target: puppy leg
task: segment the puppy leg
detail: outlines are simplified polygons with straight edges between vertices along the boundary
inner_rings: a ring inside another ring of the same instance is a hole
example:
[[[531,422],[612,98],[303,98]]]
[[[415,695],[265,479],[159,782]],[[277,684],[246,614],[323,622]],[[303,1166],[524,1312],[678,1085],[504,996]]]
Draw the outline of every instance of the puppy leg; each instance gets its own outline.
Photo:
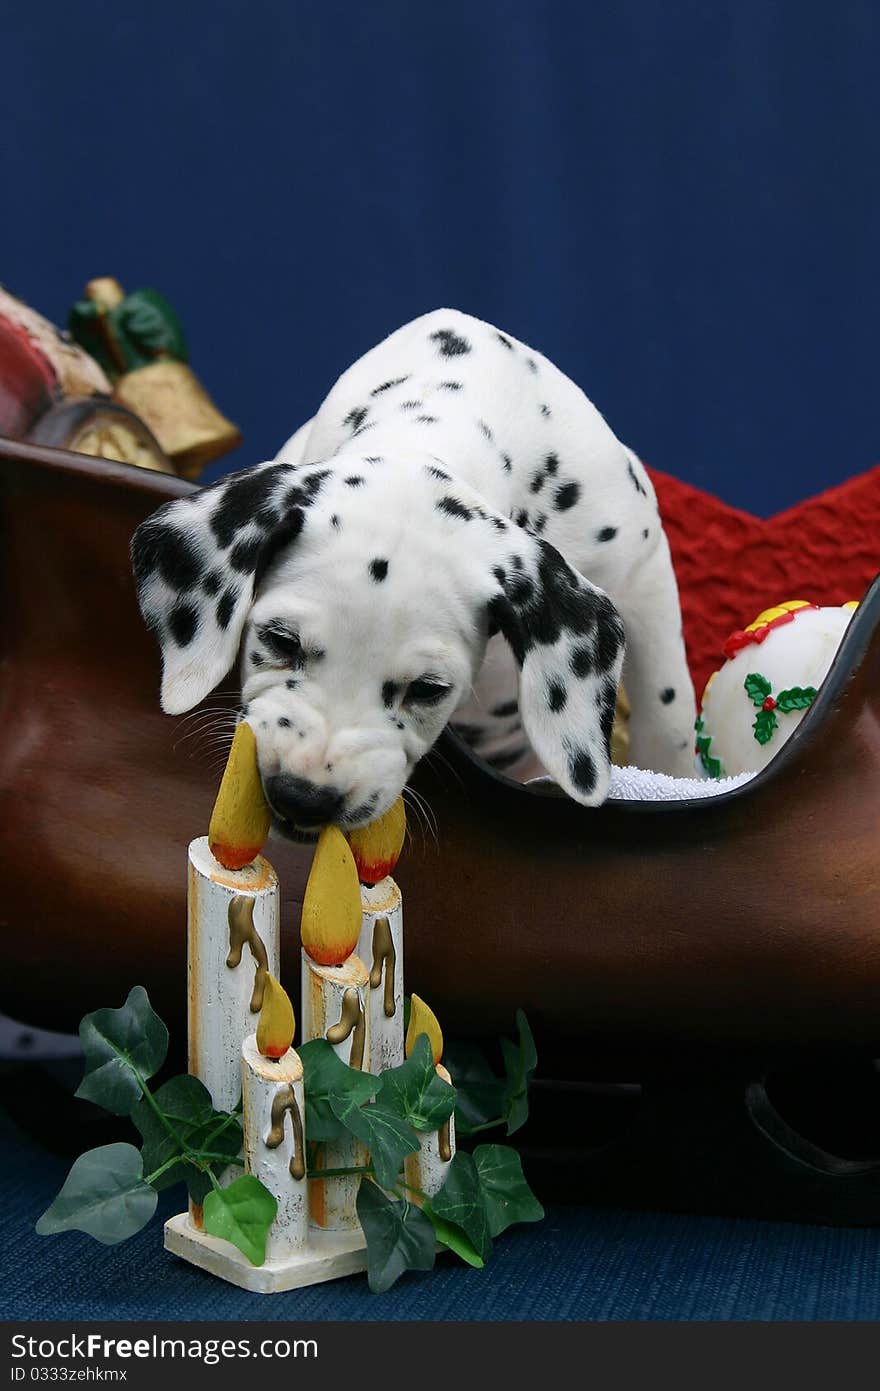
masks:
[[[626,649],[623,680],[631,705],[629,760],[632,765],[677,776],[696,776],[693,751],[695,711],[694,691],[686,659],[678,591],[666,536],[659,533],[654,549],[627,578],[627,583],[613,594],[626,628]]]

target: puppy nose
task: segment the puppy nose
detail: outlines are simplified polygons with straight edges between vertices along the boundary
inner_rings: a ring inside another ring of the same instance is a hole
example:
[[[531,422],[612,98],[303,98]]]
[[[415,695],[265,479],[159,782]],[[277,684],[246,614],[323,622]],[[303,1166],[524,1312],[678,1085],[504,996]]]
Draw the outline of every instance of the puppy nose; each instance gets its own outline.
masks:
[[[312,827],[329,823],[341,809],[344,796],[333,786],[315,784],[305,779],[289,774],[281,774],[267,779],[266,791],[269,802],[279,816],[302,827]]]

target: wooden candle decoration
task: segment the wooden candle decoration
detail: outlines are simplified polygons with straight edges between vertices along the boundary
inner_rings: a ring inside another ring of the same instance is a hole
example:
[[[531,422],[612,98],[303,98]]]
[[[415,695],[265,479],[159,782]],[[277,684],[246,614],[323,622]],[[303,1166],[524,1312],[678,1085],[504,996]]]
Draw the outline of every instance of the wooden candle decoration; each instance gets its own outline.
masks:
[[[450,1116],[438,1131],[419,1133],[419,1151],[408,1156],[405,1161],[406,1182],[412,1190],[413,1201],[420,1202],[422,1194],[429,1198],[435,1195],[443,1185],[455,1151],[454,1116]],[[436,1074],[445,1082],[451,1083],[451,1076],[440,1061],[443,1049],[442,1031],[434,1013],[426,1003],[414,994],[411,999],[410,1016],[406,1039],[406,1054],[409,1058],[417,1038],[423,1033],[427,1035],[431,1045]]]
[[[276,1261],[303,1250],[307,1244],[309,1220],[306,1176],[303,1071],[299,1056],[291,1047],[295,1025],[292,1005],[280,982],[268,976],[258,1029],[243,1041],[241,1053],[242,1103],[246,1171],[260,1180],[278,1202],[277,1212],[267,1239],[266,1261]]]
[[[349,841],[361,885],[362,921],[357,954],[369,967],[370,995],[370,1068],[376,1074],[403,1063],[403,909],[401,891],[391,876],[401,852],[406,828],[405,812],[402,798],[398,798],[391,810],[377,821],[350,834]]]
[[[326,827],[320,835],[304,896],[301,931],[303,1041],[326,1037],[343,1063],[362,1070],[370,1069],[369,972],[355,951],[362,924],[360,889],[354,859],[344,836],[334,827]],[[316,1227],[331,1231],[360,1230],[355,1204],[361,1176],[354,1174],[310,1181],[311,1220]],[[328,1169],[365,1166],[368,1157],[363,1145],[348,1135],[342,1140],[320,1145],[316,1167]]]

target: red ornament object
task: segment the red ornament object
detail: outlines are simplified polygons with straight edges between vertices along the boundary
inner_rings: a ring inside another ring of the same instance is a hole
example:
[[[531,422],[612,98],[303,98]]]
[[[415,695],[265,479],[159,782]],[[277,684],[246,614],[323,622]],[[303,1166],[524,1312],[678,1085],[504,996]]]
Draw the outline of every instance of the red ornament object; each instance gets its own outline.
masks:
[[[664,473],[650,469],[678,578],[689,664],[698,696],[718,665],[728,636],[741,630],[742,622],[789,595],[823,605],[839,605],[861,596],[880,568],[880,467],[876,467],[768,519],[757,518]]]
[[[17,438],[26,433],[32,425],[60,396],[56,375],[49,362],[21,327],[0,316],[0,435]]]

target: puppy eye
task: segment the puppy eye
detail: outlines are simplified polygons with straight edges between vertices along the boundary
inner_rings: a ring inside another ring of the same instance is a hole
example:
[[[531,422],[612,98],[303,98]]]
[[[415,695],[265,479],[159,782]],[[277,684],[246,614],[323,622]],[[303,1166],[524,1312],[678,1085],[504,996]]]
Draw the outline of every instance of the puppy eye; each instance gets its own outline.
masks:
[[[433,705],[439,703],[449,692],[453,688],[448,684],[431,677],[423,677],[410,682],[404,698],[406,704]]]
[[[294,666],[301,665],[303,658],[303,650],[300,637],[290,629],[265,626],[259,630],[259,636],[261,640],[269,650],[274,660],[285,665]]]

